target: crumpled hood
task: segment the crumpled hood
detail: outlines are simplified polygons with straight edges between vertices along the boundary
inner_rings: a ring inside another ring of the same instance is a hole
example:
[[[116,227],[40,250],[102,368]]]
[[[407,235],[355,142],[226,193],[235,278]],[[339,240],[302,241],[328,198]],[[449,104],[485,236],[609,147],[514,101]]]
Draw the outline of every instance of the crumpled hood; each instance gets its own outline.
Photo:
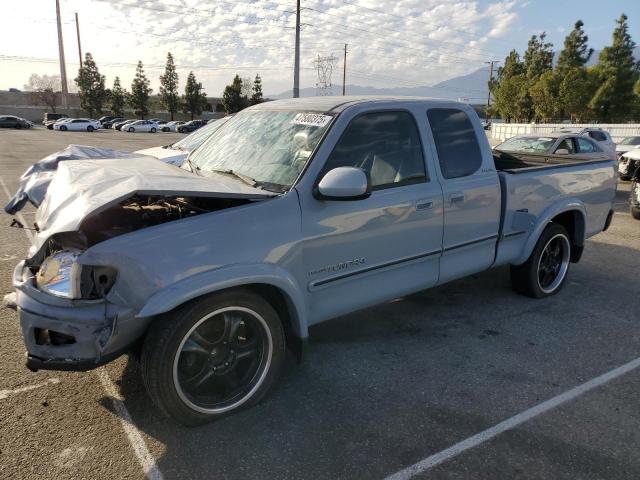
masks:
[[[635,148],[623,153],[624,157],[634,160],[640,160],[640,148]]]
[[[49,187],[46,195],[36,214],[36,222],[40,230],[36,237],[35,251],[39,250],[44,241],[55,233],[77,231],[85,218],[136,194],[168,196],[190,196],[257,199],[271,197],[277,194],[245,185],[235,179],[222,176],[208,177],[198,176],[186,170],[162,162],[150,157],[141,157],[134,160],[128,159],[76,160],[61,162]]]

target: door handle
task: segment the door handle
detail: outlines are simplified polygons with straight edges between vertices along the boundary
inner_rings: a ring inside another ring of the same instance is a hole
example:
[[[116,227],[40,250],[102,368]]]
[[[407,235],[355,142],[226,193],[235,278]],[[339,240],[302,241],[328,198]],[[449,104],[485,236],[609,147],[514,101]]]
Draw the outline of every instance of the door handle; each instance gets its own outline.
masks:
[[[433,208],[433,202],[428,200],[420,200],[416,201],[416,210],[418,211],[425,210]]]
[[[457,194],[452,194],[449,198],[450,204],[459,203],[463,202],[465,197],[464,198],[464,194],[460,193],[455,193]]]

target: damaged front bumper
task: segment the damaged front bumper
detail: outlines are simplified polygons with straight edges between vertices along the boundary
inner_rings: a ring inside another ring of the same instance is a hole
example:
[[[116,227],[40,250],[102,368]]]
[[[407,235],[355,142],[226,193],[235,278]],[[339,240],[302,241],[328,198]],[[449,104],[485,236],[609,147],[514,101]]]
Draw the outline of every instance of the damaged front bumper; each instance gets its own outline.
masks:
[[[73,300],[55,297],[42,292],[35,287],[34,274],[21,262],[14,271],[13,282],[16,292],[5,297],[5,305],[17,310],[27,351],[27,367],[32,370],[42,369],[86,371],[104,364],[116,358],[127,351],[144,332],[150,319],[136,318],[135,312],[130,309],[116,305],[106,300]]]

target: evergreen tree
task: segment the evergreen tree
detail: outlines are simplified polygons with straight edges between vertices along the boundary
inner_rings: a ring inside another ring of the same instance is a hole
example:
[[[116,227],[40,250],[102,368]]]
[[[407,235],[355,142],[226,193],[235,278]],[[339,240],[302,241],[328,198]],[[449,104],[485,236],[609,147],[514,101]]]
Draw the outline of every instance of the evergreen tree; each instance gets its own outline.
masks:
[[[114,80],[113,87],[110,92],[109,101],[110,108],[113,114],[121,117],[124,113],[124,109],[127,99],[127,92],[121,86],[120,79],[116,76]]]
[[[135,114],[140,116],[144,120],[144,116],[148,114],[149,110],[148,108],[150,95],[152,91],[150,87],[150,82],[144,72],[142,61],[138,61],[135,76],[131,86],[131,93],[129,96],[129,104],[134,110]]]
[[[78,92],[81,106],[91,117],[102,112],[102,108],[108,97],[108,93],[105,84],[105,76],[100,74],[97,66],[91,54],[87,52],[82,66],[79,70],[78,75],[74,80],[78,88]]]
[[[206,94],[201,90],[203,89],[202,84],[197,81],[193,72],[191,71],[188,76],[185,88],[185,93],[183,96],[183,109],[184,113],[189,113],[191,116],[192,121],[195,115],[200,115],[205,107],[207,106]]]
[[[171,120],[174,120],[174,115],[178,110],[180,103],[178,88],[178,75],[175,66],[172,54],[168,52],[164,75],[160,75],[160,94],[163,105],[170,114]]]
[[[640,75],[640,65],[635,60],[633,54],[635,44],[628,31],[627,16],[623,13],[617,21],[617,25],[613,33],[612,45],[604,48],[599,54],[599,64],[594,68],[598,76],[600,85],[590,102],[590,106],[600,121],[625,121],[634,110],[637,99],[634,95],[633,88]]]
[[[553,44],[549,42],[545,42],[546,37],[546,33],[542,32],[539,36],[533,35],[528,42],[528,47],[524,55],[524,69],[528,79],[532,84],[536,82],[541,75],[553,68]]]
[[[560,100],[559,91],[560,79],[553,71],[549,70],[542,74],[529,90],[533,103],[534,113],[537,121],[549,123],[560,116],[562,106]]]
[[[593,95],[597,86],[592,70],[581,67],[576,67],[568,70],[560,82],[559,89],[559,97],[561,100],[561,107],[565,115],[568,115],[572,121],[583,122],[588,121],[592,116],[589,106],[589,102]]]
[[[563,50],[559,54],[556,66],[556,70],[559,75],[563,76],[571,69],[576,68],[585,67],[593,53],[593,49],[587,46],[588,37],[584,32],[582,28],[584,24],[580,19],[575,24],[574,29],[565,37]]]
[[[262,83],[260,75],[256,73],[256,76],[253,82],[252,94],[249,102],[252,106],[263,102]]]
[[[516,118],[515,111],[515,98],[514,94],[519,93],[514,91],[514,85],[519,82],[513,80],[513,78],[524,73],[524,67],[516,50],[512,50],[505,59],[503,66],[498,69],[496,79],[489,82],[489,88],[493,96],[494,100],[488,112],[492,116],[498,116],[508,121],[510,121]]]
[[[232,84],[226,86],[223,95],[222,103],[227,114],[231,114],[236,113],[243,109],[247,106],[247,98],[242,95],[242,79],[236,74],[233,80]]]

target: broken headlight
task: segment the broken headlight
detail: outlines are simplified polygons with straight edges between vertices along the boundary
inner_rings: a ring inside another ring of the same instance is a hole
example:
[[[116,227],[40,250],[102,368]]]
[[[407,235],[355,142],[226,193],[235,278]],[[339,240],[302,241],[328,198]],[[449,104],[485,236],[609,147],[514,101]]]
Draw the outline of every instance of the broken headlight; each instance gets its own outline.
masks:
[[[80,254],[79,251],[68,251],[60,251],[46,258],[40,267],[36,277],[36,287],[42,291],[58,297],[71,298],[80,298],[80,275],[81,266],[75,262]]]
[[[112,268],[104,266],[90,266],[77,264],[77,259],[82,252],[75,250],[64,250],[47,257],[40,267],[36,277],[36,285],[38,289],[55,296],[73,299],[96,299],[103,298],[108,292],[115,281],[116,271]]]

